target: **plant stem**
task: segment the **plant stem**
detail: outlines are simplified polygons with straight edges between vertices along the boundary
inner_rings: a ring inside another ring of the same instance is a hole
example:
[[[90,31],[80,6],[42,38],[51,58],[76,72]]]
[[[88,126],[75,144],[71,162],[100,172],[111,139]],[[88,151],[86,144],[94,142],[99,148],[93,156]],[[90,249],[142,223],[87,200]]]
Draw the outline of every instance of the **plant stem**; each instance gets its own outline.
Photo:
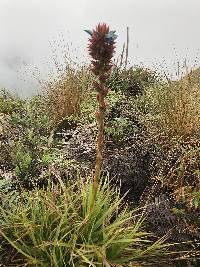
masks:
[[[103,162],[103,158],[104,140],[104,121],[106,109],[105,101],[105,97],[103,91],[101,91],[98,95],[97,100],[98,98],[99,108],[96,114],[96,118],[98,123],[98,131],[96,147],[96,155],[95,172],[93,180],[93,194],[94,200],[95,200],[99,182],[101,174],[102,166]]]

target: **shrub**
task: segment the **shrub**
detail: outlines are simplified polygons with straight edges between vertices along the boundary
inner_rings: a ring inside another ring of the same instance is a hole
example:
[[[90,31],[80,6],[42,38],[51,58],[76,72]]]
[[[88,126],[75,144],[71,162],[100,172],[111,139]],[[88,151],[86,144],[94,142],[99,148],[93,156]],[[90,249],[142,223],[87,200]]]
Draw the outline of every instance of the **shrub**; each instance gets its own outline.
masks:
[[[109,88],[116,91],[121,91],[127,95],[130,96],[136,96],[142,94],[145,88],[151,86],[160,81],[160,79],[158,75],[153,71],[147,68],[137,66],[135,67],[130,67],[129,69],[125,70],[118,67],[114,68],[112,72],[109,80],[108,83]]]
[[[90,97],[84,101],[83,102],[81,106],[81,113],[78,119],[84,124],[89,122],[92,123],[96,123],[95,114],[95,112],[97,108],[96,94],[95,92],[91,92],[90,95]],[[122,92],[121,91],[117,91],[111,90],[107,96],[106,95],[107,103],[107,113],[105,118],[107,121],[107,118],[112,110],[114,108],[118,105],[122,104],[121,103],[125,98]]]
[[[25,101],[19,110],[14,110],[7,116],[5,121],[2,124],[3,133],[1,147],[4,152],[4,158],[2,158],[2,168],[9,170],[13,170],[13,183],[19,181],[21,186],[30,187],[34,185],[44,183],[44,179],[43,175],[40,176],[49,165],[57,160],[60,154],[53,141],[51,130],[52,128],[52,124],[48,115],[48,111],[44,112],[44,102],[45,100],[41,95]]]
[[[55,185],[49,183],[48,189],[29,192],[23,192],[19,199],[17,204],[10,203],[6,197],[3,198],[4,205],[0,207],[1,213],[1,227],[0,232],[2,236],[4,244],[1,248],[1,255],[4,255],[4,261],[8,256],[4,248],[8,249],[8,244],[15,249],[10,257],[13,261],[12,266],[19,264],[19,258],[25,264],[29,266],[94,266],[126,266],[132,262],[138,262],[153,261],[155,257],[162,255],[166,249],[167,245],[162,244],[162,240],[151,243],[149,234],[142,230],[143,219],[137,217],[136,211],[130,211],[121,198],[118,191],[111,189],[108,181],[101,182],[97,191],[97,195],[94,207],[92,196],[92,180],[83,181],[78,179],[76,183],[65,185],[60,181]]]
[[[6,90],[4,89],[0,89],[0,113],[6,115],[10,114],[15,111],[16,112],[20,110],[22,108],[24,101],[16,96],[15,96]]]
[[[105,130],[106,135],[107,133],[108,139],[112,138],[113,141],[119,144],[120,140],[122,139],[129,128],[131,128],[131,123],[128,118],[114,118],[114,120],[110,122],[109,126],[106,127]]]

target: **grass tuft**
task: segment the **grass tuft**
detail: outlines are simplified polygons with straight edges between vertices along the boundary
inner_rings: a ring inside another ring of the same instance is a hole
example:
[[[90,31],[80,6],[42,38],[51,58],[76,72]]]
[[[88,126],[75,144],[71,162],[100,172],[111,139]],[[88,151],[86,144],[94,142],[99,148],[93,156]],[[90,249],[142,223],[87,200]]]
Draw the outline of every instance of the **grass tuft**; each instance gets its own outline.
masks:
[[[9,202],[5,197],[4,202],[10,207],[5,209],[5,204],[1,208],[1,227],[0,232],[5,244],[10,245],[14,250],[12,257],[13,265],[19,258],[29,266],[88,266],[126,266],[132,262],[141,262],[150,261],[155,257],[162,255],[167,247],[164,243],[162,239],[155,242],[150,242],[150,234],[142,230],[143,219],[136,216],[136,211],[130,211],[116,189],[111,189],[108,181],[102,182],[97,192],[97,196],[94,208],[92,210],[92,181],[79,179],[76,183],[66,185],[61,181],[56,185],[49,183],[48,190],[37,190],[30,193],[24,192],[18,200],[17,205]],[[7,255],[2,246],[0,255]]]

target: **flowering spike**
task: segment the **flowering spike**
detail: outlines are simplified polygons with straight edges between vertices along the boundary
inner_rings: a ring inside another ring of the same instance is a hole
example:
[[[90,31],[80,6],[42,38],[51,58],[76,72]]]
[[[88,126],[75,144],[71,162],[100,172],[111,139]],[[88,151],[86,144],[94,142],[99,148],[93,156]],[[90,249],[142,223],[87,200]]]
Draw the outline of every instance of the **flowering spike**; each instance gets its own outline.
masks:
[[[104,23],[100,24],[100,22],[93,31],[85,30],[90,36],[89,40],[88,51],[89,49],[89,54],[92,58],[91,65],[92,63],[91,69],[93,73],[97,76],[98,80],[94,82],[94,87],[96,88],[97,94],[96,98],[99,104],[99,108],[96,114],[96,119],[98,123],[98,131],[96,147],[96,157],[95,172],[93,182],[93,207],[95,202],[97,189],[98,189],[98,182],[100,178],[103,160],[103,155],[102,157],[104,146],[104,121],[106,109],[107,104],[106,103],[105,98],[108,93],[109,89],[104,85],[109,76],[112,65],[112,61],[111,61],[115,51],[115,41],[118,36],[114,33],[117,31],[110,31],[108,26]]]
[[[86,31],[90,36],[88,48],[90,56],[93,58],[92,65],[93,65],[92,70],[95,75],[98,75],[103,72],[109,72],[112,66],[111,61],[115,51],[115,40],[118,36],[114,33],[117,31],[110,31],[108,26],[104,23],[100,24],[100,22],[93,31]]]

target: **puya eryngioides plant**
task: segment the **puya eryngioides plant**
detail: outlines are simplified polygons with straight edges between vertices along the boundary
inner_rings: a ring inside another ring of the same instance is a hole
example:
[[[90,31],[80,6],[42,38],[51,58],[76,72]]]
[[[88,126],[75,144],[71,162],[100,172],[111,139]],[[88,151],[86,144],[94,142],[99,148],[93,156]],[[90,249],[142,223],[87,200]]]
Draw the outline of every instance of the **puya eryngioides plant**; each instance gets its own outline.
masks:
[[[96,96],[98,103],[98,109],[96,112],[96,117],[98,125],[98,132],[96,146],[96,157],[95,170],[93,180],[93,184],[94,200],[95,198],[101,173],[103,160],[104,138],[104,121],[106,109],[106,103],[105,98],[108,93],[109,88],[105,86],[106,81],[109,77],[112,66],[112,58],[114,54],[115,50],[115,39],[117,38],[116,31],[110,31],[109,26],[104,23],[101,24],[99,23],[94,30],[84,30],[90,35],[88,48],[89,54],[92,58],[91,63],[91,69],[96,77],[96,81],[94,82],[94,86],[97,92]]]

